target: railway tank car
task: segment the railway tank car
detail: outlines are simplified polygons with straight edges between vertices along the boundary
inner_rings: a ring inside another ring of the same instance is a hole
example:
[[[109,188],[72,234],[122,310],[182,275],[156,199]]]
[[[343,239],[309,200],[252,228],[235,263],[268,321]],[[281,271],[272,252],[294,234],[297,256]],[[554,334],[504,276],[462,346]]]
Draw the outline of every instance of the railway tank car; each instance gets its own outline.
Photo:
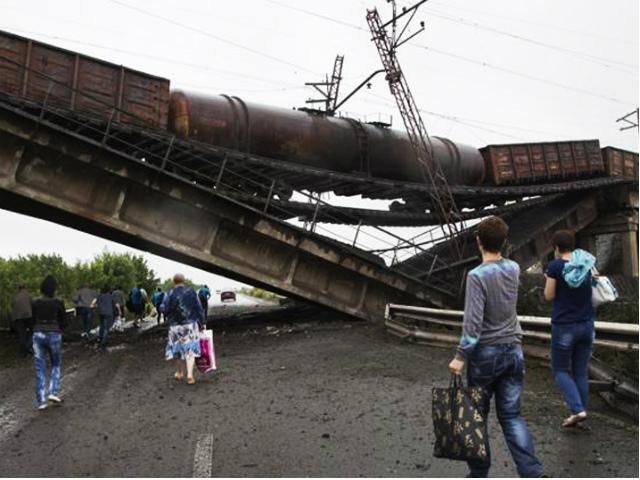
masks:
[[[353,119],[341,118],[244,102],[241,98],[224,95],[208,96],[174,89],[170,95],[168,128],[180,137],[231,148],[251,154],[341,172],[355,172],[381,178],[422,183],[425,178],[406,133],[372,124],[362,123]],[[457,143],[445,138],[431,137],[434,159],[440,166],[450,185],[480,185],[485,176],[485,162],[479,150],[470,146]]]

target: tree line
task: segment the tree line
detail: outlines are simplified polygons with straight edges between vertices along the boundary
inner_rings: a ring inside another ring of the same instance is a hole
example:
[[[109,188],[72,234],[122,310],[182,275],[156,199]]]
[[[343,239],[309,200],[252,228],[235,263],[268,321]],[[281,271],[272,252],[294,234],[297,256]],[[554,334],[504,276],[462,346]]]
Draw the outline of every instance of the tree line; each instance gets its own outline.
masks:
[[[0,318],[10,317],[12,299],[19,284],[24,284],[34,298],[40,295],[40,283],[47,274],[54,275],[58,283],[57,295],[63,299],[67,308],[73,307],[72,299],[77,289],[85,283],[96,291],[105,286],[111,288],[121,286],[125,294],[136,284],[141,284],[147,292],[152,292],[159,286],[166,287],[171,285],[170,279],[161,282],[143,256],[129,253],[116,253],[106,251],[95,256],[92,260],[83,262],[79,261],[72,265],[68,263],[58,254],[34,254],[9,258],[0,258]]]

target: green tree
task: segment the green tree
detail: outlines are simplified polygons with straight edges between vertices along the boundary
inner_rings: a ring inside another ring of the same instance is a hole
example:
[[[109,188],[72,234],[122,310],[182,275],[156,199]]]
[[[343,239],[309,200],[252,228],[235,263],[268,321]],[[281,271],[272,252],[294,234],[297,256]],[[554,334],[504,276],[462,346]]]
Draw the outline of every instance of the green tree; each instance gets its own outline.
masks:
[[[52,254],[29,255],[6,259],[0,258],[0,320],[6,321],[10,315],[12,298],[19,284],[24,284],[33,297],[37,297],[42,279],[49,274],[55,275],[58,285],[57,295],[63,299],[67,307],[73,307],[72,299],[75,292],[81,285],[86,284],[95,289],[105,286],[112,288],[120,285],[126,292],[135,284],[141,284],[149,294],[158,286],[159,280],[144,258],[130,253],[114,253],[106,250],[88,262],[77,262],[73,265],[67,264],[60,255]]]

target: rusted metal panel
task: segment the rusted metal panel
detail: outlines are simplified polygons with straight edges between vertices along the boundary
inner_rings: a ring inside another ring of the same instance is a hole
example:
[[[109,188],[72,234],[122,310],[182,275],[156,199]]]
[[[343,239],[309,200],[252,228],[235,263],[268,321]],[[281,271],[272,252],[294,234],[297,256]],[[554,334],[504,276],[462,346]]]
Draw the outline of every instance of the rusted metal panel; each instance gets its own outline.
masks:
[[[0,30],[0,92],[40,102],[46,101],[48,106],[64,108],[105,118],[111,118],[133,124],[158,127],[166,130],[169,99],[169,80],[136,71],[117,65],[6,32]]]
[[[628,151],[613,147],[606,147],[602,149],[602,156],[604,159],[605,170],[608,176],[621,176],[634,178],[638,179],[638,165],[639,157],[638,153]]]
[[[490,145],[480,150],[485,160],[487,176],[490,183],[497,185],[513,183],[526,183],[550,181],[556,179],[595,175],[603,172],[604,168],[598,140],[534,143],[498,145]]]
[[[208,96],[174,90],[171,94],[169,121],[169,129],[179,136],[260,156],[341,172],[357,172],[368,176],[424,183],[426,178],[423,168],[418,161],[406,133],[369,124],[362,124],[355,120],[316,115],[306,112],[246,103],[239,98],[224,95]],[[456,143],[444,138],[431,137],[434,158],[440,165],[449,183],[453,185],[477,185],[483,182],[485,171],[484,160],[476,148]]]

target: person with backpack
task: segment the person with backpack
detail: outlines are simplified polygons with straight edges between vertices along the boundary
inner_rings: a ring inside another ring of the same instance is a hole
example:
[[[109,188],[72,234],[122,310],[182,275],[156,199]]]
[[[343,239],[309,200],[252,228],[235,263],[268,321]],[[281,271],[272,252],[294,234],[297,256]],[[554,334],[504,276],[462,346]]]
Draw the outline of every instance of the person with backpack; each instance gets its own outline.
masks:
[[[181,381],[186,373],[187,381],[189,385],[195,384],[194,374],[195,358],[201,355],[199,335],[200,326],[203,320],[203,312],[201,303],[194,289],[184,284],[185,278],[183,274],[178,273],[173,276],[174,287],[166,294],[160,308],[169,324],[168,339],[165,351],[166,360],[176,360],[176,370],[174,377],[177,381]]]
[[[202,305],[203,313],[204,324],[206,324],[207,319],[208,315],[208,302],[211,296],[210,291],[207,285],[203,285],[198,291],[198,297]]]
[[[131,289],[129,293],[129,298],[132,311],[134,315],[134,327],[139,328],[141,322],[144,316],[144,301],[142,291],[142,287],[139,283]]]
[[[157,324],[161,324],[162,311],[161,313],[160,306],[164,298],[165,294],[159,286],[152,296],[152,300],[151,300],[153,305],[156,310],[157,316]],[[166,321],[166,315],[165,318]]]
[[[585,250],[575,248],[575,237],[572,231],[558,230],[552,237],[555,259],[548,264],[545,274],[544,300],[553,302],[551,325],[552,329],[551,350],[551,364],[554,378],[571,413],[562,423],[562,427],[572,427],[586,420],[589,394],[588,373],[588,366],[595,334],[594,324],[595,314],[592,304],[592,278],[591,271],[595,264],[595,257]]]

